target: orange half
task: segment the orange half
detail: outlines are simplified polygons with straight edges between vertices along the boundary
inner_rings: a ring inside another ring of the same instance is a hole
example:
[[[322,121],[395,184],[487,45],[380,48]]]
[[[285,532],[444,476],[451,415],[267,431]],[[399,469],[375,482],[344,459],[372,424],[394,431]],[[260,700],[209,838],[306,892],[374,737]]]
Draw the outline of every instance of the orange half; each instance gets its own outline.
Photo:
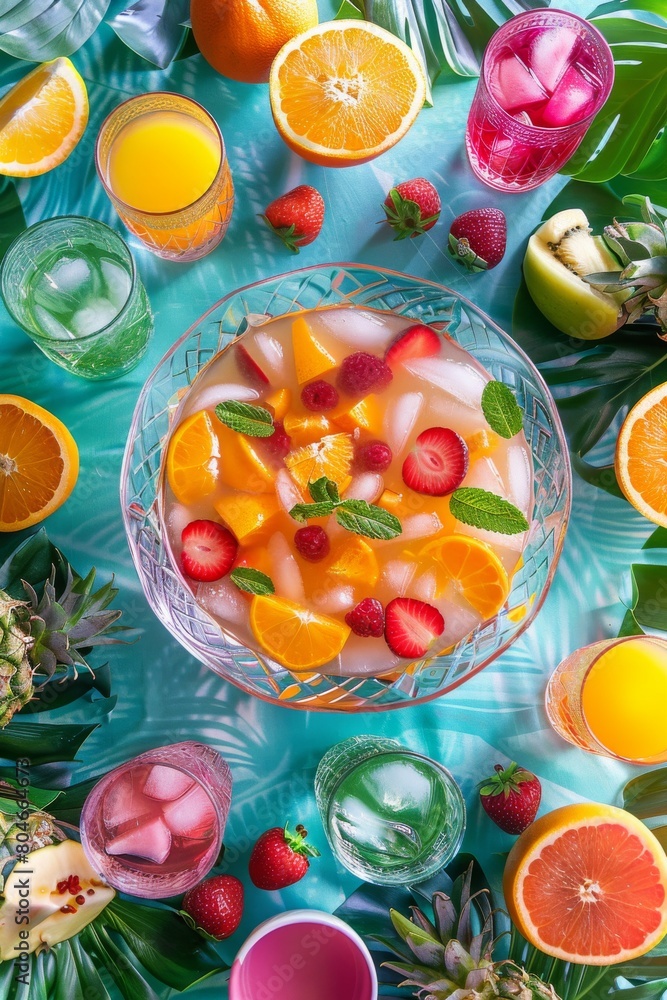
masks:
[[[623,424],[618,438],[615,459],[615,468],[617,479],[626,498],[641,513],[656,524],[667,527],[667,468],[665,464],[667,453],[667,383],[663,383],[646,394],[630,411]]]
[[[277,128],[287,145],[307,160],[326,166],[350,166],[368,161],[389,149],[403,137],[414,122],[425,100],[425,81],[421,65],[410,48],[394,35],[370,22],[358,20],[340,20],[321,24],[299,35],[284,45],[273,62],[270,77],[270,95],[272,111]]]
[[[55,416],[31,401],[14,395],[0,395],[0,532],[17,531],[31,526],[43,520],[61,506],[71,493],[77,480],[79,465],[78,449],[70,432]]]

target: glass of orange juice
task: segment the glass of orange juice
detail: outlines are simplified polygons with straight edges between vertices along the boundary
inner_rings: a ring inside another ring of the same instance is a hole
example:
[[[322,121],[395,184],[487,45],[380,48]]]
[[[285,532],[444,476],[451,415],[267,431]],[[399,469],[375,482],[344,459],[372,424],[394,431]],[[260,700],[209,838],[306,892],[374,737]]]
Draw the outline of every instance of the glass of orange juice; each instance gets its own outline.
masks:
[[[228,227],[234,203],[233,183],[222,136],[216,122],[204,108],[190,98],[167,92],[154,92],[129,99],[114,109],[102,124],[96,144],[96,167],[103,185],[123,222],[153,253],[170,260],[191,261],[204,256],[220,243]]]
[[[646,635],[599,641],[574,652],[559,664],[549,680],[546,693],[546,711],[553,729],[566,740],[588,751],[635,764],[644,765],[667,762],[667,640]]]

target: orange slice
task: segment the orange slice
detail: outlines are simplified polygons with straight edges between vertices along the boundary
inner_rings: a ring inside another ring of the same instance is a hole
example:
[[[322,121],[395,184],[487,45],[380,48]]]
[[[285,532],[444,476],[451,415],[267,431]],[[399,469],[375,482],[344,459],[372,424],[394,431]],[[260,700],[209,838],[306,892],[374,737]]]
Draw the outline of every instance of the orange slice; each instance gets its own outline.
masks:
[[[72,492],[77,479],[79,468],[78,448],[70,432],[55,416],[31,401],[15,395],[0,395],[0,531],[5,532],[21,530],[40,522],[61,506]]]
[[[274,392],[270,395],[266,397],[266,403],[273,408],[275,419],[279,421],[284,418],[289,408],[291,401],[291,391],[284,387]]]
[[[503,887],[509,914],[522,935],[534,946],[549,955],[574,963],[603,966],[636,959],[654,947],[667,932],[667,857],[655,836],[636,817],[617,807],[593,803],[579,803],[561,807],[533,822],[515,843],[507,859]]]
[[[663,383],[649,392],[631,409],[622,426],[617,443],[615,461],[616,476],[626,498],[637,510],[654,523],[667,527],[667,472],[665,468],[665,457],[667,453],[667,383]]]
[[[344,482],[348,477],[353,458],[353,444],[348,434],[340,433],[326,436],[319,441],[297,449],[286,456],[285,462],[293,478],[303,491],[307,491],[308,483],[325,476],[337,483],[342,491]]]
[[[281,508],[276,497],[271,494],[246,494],[238,493],[228,494],[214,503],[216,511],[241,543],[246,544],[251,541],[257,541],[259,537],[266,534],[267,527],[270,521],[280,512]]]
[[[419,556],[431,559],[439,573],[440,579],[439,583],[443,589],[451,581],[468,603],[480,613],[485,620],[496,615],[509,595],[509,580],[505,568],[489,545],[475,538],[462,535],[448,535],[429,542],[421,549]]]
[[[167,458],[167,479],[176,499],[183,504],[191,504],[211,494],[216,486],[218,474],[218,462],[220,454],[220,444],[211,419],[207,411],[200,411],[190,416],[177,427],[170,441]]]
[[[403,495],[392,490],[388,489],[384,489],[376,504],[391,512],[395,512],[403,507]]]
[[[297,380],[300,385],[318,377],[336,367],[337,363],[335,359],[317,339],[309,325],[303,317],[299,317],[292,323],[292,341]]]
[[[311,413],[302,415],[290,414],[284,418],[284,429],[291,437],[293,446],[300,446],[311,443],[330,433],[332,429],[331,424],[324,414]]]
[[[354,537],[346,544],[332,564],[328,567],[327,572],[335,577],[340,578],[351,583],[363,583],[372,588],[377,582],[379,571],[377,559],[373,550],[362,538]]]
[[[224,483],[242,492],[267,493],[274,491],[274,473],[261,456],[252,439],[222,424],[217,430],[220,442],[221,466],[221,478]]]
[[[371,394],[350,408],[340,408],[331,414],[331,418],[341,429],[351,433],[358,428],[377,436],[381,435],[383,420],[383,411],[376,396]]]
[[[291,601],[273,596],[254,596],[250,609],[250,623],[254,636],[261,645],[273,658],[287,667],[296,671],[316,668],[328,662],[340,653],[350,633],[350,628],[345,624],[327,616],[314,613]]]
[[[69,59],[60,58],[42,64],[23,77],[0,101],[0,174],[18,177],[29,177],[45,173],[62,163],[70,154],[81,138],[86,127],[89,111],[86,85]]]
[[[357,20],[339,20],[321,24],[299,35],[284,45],[273,62],[270,77],[271,108],[278,131],[289,147],[306,159],[324,166],[347,166],[365,162],[381,154],[397,143],[413,124],[424,102],[426,93],[423,71],[412,50],[394,35],[370,22]]]

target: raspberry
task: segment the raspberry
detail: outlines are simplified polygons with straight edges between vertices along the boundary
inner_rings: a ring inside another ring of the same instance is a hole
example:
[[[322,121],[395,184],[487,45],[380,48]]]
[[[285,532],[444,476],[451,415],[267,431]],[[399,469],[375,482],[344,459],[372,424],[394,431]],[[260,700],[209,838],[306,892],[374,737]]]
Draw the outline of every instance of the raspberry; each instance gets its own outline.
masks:
[[[375,598],[365,598],[345,615],[345,620],[355,634],[362,637],[381,637],[384,632],[384,612],[382,604]]]
[[[330,548],[330,544],[328,536],[324,529],[318,526],[307,526],[297,530],[295,534],[294,539],[297,548],[302,557],[311,562],[317,562],[324,558],[329,552]]]
[[[324,380],[318,380],[307,385],[302,389],[301,398],[304,406],[308,409],[315,412],[325,412],[334,408],[338,403],[339,399],[339,395],[335,387]]]
[[[285,430],[282,422],[276,421],[274,424],[274,434],[267,438],[262,439],[262,444],[267,452],[276,459],[284,459],[291,449],[291,438]]]
[[[370,392],[380,392],[387,388],[393,377],[393,373],[387,364],[381,359],[366,352],[358,352],[345,358],[341,365],[337,379],[337,386],[348,395],[364,395]]]
[[[364,471],[376,472],[380,473],[386,471],[391,463],[393,457],[391,449],[386,443],[378,440],[374,440],[361,445],[357,451],[356,456],[356,464],[358,468]]]

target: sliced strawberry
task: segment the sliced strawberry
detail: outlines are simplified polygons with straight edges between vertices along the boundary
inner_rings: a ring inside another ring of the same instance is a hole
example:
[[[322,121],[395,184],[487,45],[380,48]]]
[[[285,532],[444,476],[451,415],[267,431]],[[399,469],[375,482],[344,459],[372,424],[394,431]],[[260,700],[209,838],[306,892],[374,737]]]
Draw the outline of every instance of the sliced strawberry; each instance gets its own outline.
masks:
[[[243,378],[250,383],[256,385],[266,385],[270,384],[270,380],[258,364],[250,354],[243,344],[239,343],[235,345],[236,357],[239,370]]]
[[[443,496],[451,493],[460,486],[467,472],[469,459],[467,445],[458,433],[449,428],[433,427],[425,430],[417,437],[414,448],[405,459],[402,469],[403,480],[409,488],[419,493],[436,496]]]
[[[445,623],[442,615],[436,608],[424,602],[410,598],[400,597],[392,600],[385,609],[385,639],[391,650],[398,656],[412,659],[422,657],[426,654],[435,641],[444,631]]]
[[[441,341],[437,333],[428,326],[419,324],[410,328],[398,336],[387,350],[385,357],[386,362],[392,367],[411,359],[418,359],[435,356],[439,353]]]
[[[181,538],[183,547],[181,561],[184,573],[192,579],[202,582],[210,582],[218,580],[227,574],[233,565],[239,544],[229,530],[217,522],[201,519],[189,523],[183,530]]]

